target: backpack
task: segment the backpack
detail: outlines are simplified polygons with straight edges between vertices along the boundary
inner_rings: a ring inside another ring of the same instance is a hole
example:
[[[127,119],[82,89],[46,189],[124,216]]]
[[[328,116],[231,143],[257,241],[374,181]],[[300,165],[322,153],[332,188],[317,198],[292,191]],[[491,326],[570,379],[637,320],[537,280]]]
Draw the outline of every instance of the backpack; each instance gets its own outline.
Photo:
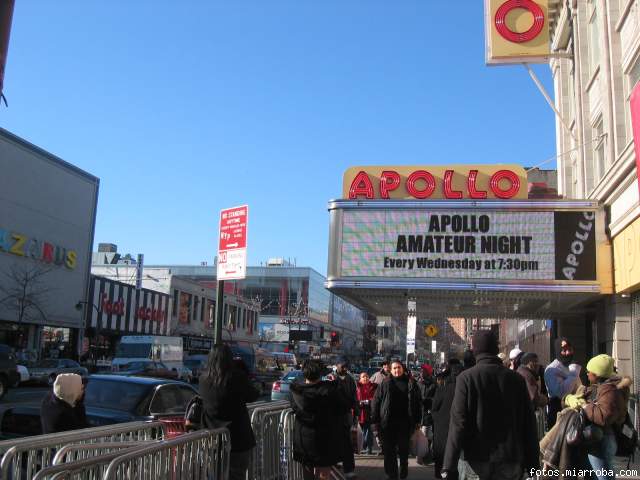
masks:
[[[627,412],[624,423],[620,426],[614,429],[617,443],[617,449],[616,456],[629,457],[634,454],[638,444],[638,433],[634,427],[632,420]]]
[[[201,395],[195,395],[189,402],[187,405],[184,417],[186,423],[188,423],[187,428],[189,430],[197,430],[203,427],[203,401]]]

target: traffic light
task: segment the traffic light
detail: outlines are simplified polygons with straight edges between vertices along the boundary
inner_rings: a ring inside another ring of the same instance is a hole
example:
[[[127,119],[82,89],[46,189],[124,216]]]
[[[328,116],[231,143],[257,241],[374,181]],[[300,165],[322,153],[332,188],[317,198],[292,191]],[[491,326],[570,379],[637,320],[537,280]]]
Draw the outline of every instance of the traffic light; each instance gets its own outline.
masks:
[[[330,334],[330,345],[333,346],[337,346],[339,343],[340,339],[339,337],[339,333],[335,331],[332,331]]]

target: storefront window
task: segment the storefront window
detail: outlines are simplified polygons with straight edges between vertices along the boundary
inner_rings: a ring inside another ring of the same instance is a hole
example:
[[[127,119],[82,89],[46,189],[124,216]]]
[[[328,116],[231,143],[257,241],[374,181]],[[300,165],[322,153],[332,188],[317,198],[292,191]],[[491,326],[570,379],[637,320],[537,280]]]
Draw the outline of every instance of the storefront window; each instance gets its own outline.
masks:
[[[68,357],[73,354],[73,350],[70,339],[71,335],[71,332],[69,328],[50,327],[46,326],[42,330],[43,358],[61,358]]]

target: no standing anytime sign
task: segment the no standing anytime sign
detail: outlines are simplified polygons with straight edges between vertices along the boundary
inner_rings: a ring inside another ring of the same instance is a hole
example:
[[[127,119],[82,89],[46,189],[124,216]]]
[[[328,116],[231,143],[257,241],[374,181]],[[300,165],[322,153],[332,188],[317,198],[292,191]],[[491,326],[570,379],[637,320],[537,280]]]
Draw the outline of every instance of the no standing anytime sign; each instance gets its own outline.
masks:
[[[240,206],[222,210],[220,214],[219,233],[218,261],[217,266],[217,280],[231,280],[244,279],[246,275],[247,251],[248,205]]]

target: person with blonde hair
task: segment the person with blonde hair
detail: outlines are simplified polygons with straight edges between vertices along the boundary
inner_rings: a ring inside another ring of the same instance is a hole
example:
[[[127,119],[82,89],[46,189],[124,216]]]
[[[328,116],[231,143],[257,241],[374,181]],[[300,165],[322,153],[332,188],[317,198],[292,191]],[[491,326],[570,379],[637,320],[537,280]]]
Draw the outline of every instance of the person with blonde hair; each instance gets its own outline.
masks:
[[[44,398],[41,405],[41,417],[42,433],[46,434],[86,428],[89,426],[87,422],[84,401],[84,386],[82,377],[77,374],[59,374],[56,378],[52,390]]]

